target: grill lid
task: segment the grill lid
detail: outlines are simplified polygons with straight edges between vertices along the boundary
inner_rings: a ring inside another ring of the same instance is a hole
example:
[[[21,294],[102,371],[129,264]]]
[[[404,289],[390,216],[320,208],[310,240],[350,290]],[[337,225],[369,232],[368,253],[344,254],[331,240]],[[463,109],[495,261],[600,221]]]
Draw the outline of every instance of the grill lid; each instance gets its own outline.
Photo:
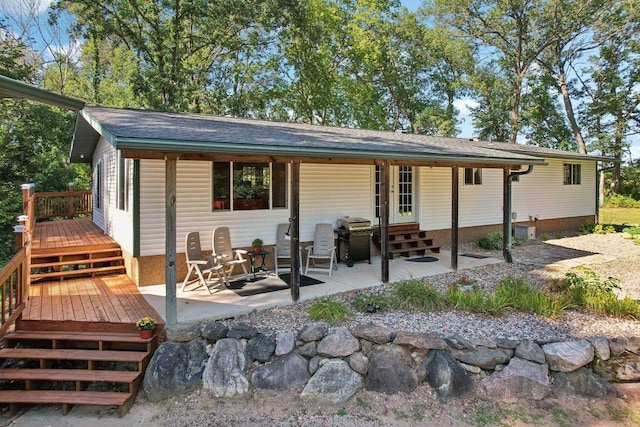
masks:
[[[338,228],[343,228],[349,231],[364,230],[371,229],[371,222],[367,219],[359,217],[344,217],[337,220]]]

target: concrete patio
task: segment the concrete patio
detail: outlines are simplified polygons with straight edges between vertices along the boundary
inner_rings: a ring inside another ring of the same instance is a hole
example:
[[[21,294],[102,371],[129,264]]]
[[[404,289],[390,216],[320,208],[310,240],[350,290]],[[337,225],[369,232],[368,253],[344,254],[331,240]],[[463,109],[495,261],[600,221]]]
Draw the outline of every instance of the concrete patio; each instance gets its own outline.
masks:
[[[292,305],[291,295],[289,289],[242,297],[230,290],[223,288],[211,295],[203,286],[197,290],[182,292],[182,284],[179,282],[177,292],[177,304],[178,322],[190,322],[205,319],[226,319],[249,313],[255,310],[264,310],[279,306]],[[311,273],[307,276],[320,280],[325,283],[300,288],[300,300],[305,301],[320,297],[358,290],[382,285],[381,276],[380,257],[372,257],[372,264],[359,262],[349,269],[344,262],[338,264],[338,270],[333,272],[331,276],[321,273]],[[411,262],[404,259],[397,259],[390,261],[390,283],[413,277],[423,277],[450,272],[450,252],[442,250],[440,254],[431,254],[439,259],[435,262]],[[139,287],[139,291],[158,313],[165,318],[165,299],[166,285],[160,285]],[[458,264],[459,270],[484,265],[500,263],[502,259],[492,258],[476,258],[459,256]]]

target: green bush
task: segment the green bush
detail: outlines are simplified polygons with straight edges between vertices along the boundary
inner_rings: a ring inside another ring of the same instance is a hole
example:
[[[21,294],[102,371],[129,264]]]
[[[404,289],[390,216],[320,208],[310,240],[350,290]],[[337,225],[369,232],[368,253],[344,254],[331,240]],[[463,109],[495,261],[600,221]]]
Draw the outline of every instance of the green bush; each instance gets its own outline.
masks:
[[[481,248],[487,250],[498,250],[502,249],[503,241],[503,234],[499,232],[491,232],[488,236],[480,238],[477,242],[477,245]]]
[[[450,286],[445,295],[446,301],[454,308],[465,311],[483,314],[494,315],[501,313],[508,306],[507,302],[494,294],[479,289],[463,290],[456,286]]]
[[[523,278],[507,277],[500,282],[495,291],[495,295],[501,300],[508,301],[509,306],[513,309],[525,312],[538,314],[546,317],[553,318],[559,316],[565,310],[574,305],[565,294],[553,294],[543,291],[532,285],[525,282]]]
[[[360,294],[355,297],[352,302],[353,306],[358,310],[362,312],[369,313],[374,313],[379,311],[383,311],[387,310],[391,306],[391,302],[389,296],[384,293],[379,293],[371,292],[373,293]]]
[[[420,279],[411,278],[400,281],[394,284],[391,290],[391,295],[394,307],[402,310],[415,311],[425,311],[438,309],[444,306],[443,296],[441,292]]]
[[[607,197],[606,197],[604,201],[603,206],[609,208],[640,208],[640,202],[630,197],[616,194],[613,194]]]
[[[309,317],[313,320],[325,321],[329,323],[334,324],[340,321],[346,320],[351,318],[352,314],[347,304],[340,300],[330,297],[323,297],[318,299],[310,306],[308,311]]]
[[[640,303],[627,297],[619,300],[615,291],[620,289],[619,283],[618,279],[610,277],[603,281],[597,276],[593,270],[585,267],[578,267],[569,272],[565,275],[568,294],[574,304],[579,305],[597,312],[620,317],[625,317],[640,318]]]
[[[632,235],[640,235],[640,226],[634,226],[630,227],[627,227],[623,228],[622,232],[628,233]]]
[[[586,223],[581,225],[579,229],[581,233],[586,234],[614,234],[618,231],[615,226],[610,224],[598,224]]]

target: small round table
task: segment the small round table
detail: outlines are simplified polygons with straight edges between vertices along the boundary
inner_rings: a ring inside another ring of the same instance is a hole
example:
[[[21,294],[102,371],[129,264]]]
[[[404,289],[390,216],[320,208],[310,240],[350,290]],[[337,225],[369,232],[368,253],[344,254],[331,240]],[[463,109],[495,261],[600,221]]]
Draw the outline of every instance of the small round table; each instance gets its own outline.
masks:
[[[266,260],[266,257],[270,252],[263,249],[260,252],[250,251],[247,252],[251,262],[250,265],[251,272],[254,278],[255,279],[258,272],[263,272],[265,275],[268,271],[265,264]],[[260,255],[260,264],[257,268],[254,264],[256,259]]]

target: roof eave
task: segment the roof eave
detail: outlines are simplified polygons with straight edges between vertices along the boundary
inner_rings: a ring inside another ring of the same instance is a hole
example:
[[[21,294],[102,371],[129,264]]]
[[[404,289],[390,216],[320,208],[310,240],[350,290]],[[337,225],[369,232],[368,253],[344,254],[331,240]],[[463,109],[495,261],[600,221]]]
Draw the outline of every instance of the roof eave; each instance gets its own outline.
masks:
[[[16,98],[27,99],[74,111],[79,111],[85,106],[85,102],[77,99],[38,88],[29,84],[1,75],[0,76],[0,98]]]

